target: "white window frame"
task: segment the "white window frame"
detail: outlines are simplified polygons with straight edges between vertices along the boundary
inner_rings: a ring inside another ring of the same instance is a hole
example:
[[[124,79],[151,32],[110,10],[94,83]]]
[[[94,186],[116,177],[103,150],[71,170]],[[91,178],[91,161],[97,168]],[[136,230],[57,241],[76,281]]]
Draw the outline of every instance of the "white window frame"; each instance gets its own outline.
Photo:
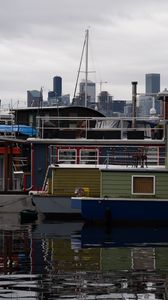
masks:
[[[69,161],[73,161],[73,163],[71,162],[73,164],[77,164],[77,149],[73,148],[74,149],[69,149],[61,148],[63,149],[58,149],[58,161],[61,163],[70,163]],[[73,160],[68,159],[70,160],[67,159],[67,162],[66,161],[66,159],[62,160],[60,158],[60,154],[61,150],[63,152],[68,152],[72,151],[75,152],[75,159]]]
[[[95,164],[98,164],[99,160],[99,153],[98,149],[92,148],[86,148],[84,149],[80,149],[79,152],[79,163],[82,164],[86,163],[87,161],[89,164],[89,159],[88,161],[86,160],[80,159],[83,157],[81,155],[82,151],[91,151],[89,152],[94,151],[95,151],[97,159],[95,160]]]
[[[132,176],[131,187],[131,194],[134,195],[155,195],[155,176],[153,175],[134,175]],[[153,178],[153,192],[151,193],[137,193],[133,191],[133,188],[134,178],[138,178],[137,177],[141,178],[145,177],[143,178]]]

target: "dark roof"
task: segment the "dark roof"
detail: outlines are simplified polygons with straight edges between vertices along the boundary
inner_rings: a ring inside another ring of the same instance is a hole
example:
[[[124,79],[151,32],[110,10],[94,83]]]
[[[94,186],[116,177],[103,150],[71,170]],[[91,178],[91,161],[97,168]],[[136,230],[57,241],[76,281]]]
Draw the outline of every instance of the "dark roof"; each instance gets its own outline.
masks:
[[[72,110],[75,112],[77,111],[89,112],[90,114],[91,115],[99,117],[105,117],[105,115],[96,110],[87,107],[77,106],[69,105],[71,106],[59,106],[41,107],[31,107],[19,108],[13,109],[14,112],[25,111],[29,112],[32,111],[38,111],[39,113],[39,110],[46,111],[53,111],[55,108],[56,112],[59,108],[59,111],[63,111],[65,115],[66,111],[68,112]]]

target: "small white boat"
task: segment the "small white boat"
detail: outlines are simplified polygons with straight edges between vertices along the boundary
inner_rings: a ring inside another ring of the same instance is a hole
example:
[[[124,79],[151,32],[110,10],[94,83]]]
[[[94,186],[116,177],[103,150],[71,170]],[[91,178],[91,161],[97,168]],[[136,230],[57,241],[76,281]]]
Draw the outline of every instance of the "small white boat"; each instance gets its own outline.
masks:
[[[76,219],[81,218],[81,209],[80,204],[73,206],[70,198],[80,192],[80,186],[84,187],[86,195],[91,191],[91,196],[99,196],[99,177],[100,175],[98,167],[87,165],[50,165],[47,172],[42,191],[30,191],[29,194],[32,197],[32,201],[36,208],[38,212],[43,213],[47,217],[53,217],[61,219],[65,217],[69,219]]]

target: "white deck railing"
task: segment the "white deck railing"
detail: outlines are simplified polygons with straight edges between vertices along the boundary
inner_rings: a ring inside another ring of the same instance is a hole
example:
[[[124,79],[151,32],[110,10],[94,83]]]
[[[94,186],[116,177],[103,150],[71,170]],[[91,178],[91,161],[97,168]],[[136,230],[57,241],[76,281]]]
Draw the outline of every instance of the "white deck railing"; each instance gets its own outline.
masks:
[[[94,117],[64,117],[38,116],[37,119],[37,127],[38,137],[42,138],[46,138],[50,137],[55,138],[75,139],[79,138],[92,139],[153,139],[163,139],[165,135],[165,120],[156,118],[136,118],[135,127],[132,127],[133,122],[133,118],[117,117],[100,117],[102,118]]]

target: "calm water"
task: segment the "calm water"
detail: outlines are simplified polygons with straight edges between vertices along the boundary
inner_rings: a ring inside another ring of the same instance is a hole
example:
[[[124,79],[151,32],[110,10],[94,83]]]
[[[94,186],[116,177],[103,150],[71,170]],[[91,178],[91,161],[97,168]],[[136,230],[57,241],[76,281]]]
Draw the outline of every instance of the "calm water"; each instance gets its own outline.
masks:
[[[101,227],[87,226],[83,223],[39,222],[32,224],[20,224],[19,215],[0,215],[0,298],[5,299],[168,299],[168,227],[152,228],[131,227],[121,228],[123,227],[105,228]]]

